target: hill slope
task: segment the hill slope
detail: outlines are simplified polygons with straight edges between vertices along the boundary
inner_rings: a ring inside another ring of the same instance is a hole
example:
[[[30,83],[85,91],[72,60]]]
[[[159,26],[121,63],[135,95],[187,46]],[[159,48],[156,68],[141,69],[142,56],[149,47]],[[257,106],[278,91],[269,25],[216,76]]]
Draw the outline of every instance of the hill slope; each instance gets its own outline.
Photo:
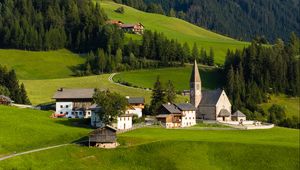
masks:
[[[109,1],[99,1],[101,4],[101,6],[105,11],[110,19],[120,20],[126,23],[136,23],[141,22],[145,27],[147,29],[154,31],[162,32],[168,37],[173,39],[177,39],[178,41],[183,43],[186,42],[192,47],[194,43],[197,43],[198,47],[203,47],[208,51],[211,46],[215,52],[215,59],[216,63],[223,64],[225,56],[227,49],[231,49],[242,48],[248,45],[248,43],[235,40],[231,38],[217,34],[179,19],[165,16],[163,15],[143,12],[127,6],[119,4]],[[121,14],[114,11],[121,6],[123,6],[125,10],[125,14]]]
[[[18,50],[12,50],[0,49],[0,64],[15,69],[16,72],[19,79],[40,79],[61,78],[70,77],[72,74],[71,67],[80,64],[84,63],[84,59],[78,55],[71,52],[67,50],[47,51],[41,52],[28,51]]]
[[[139,129],[119,135],[118,139],[121,144],[119,148],[109,150],[76,146],[70,146],[54,149],[13,158],[1,162],[0,168],[9,169],[21,167],[28,169],[37,169],[40,167],[47,169],[95,169],[95,167],[102,169],[115,169],[130,170],[134,169],[138,170],[145,169],[164,169],[168,170],[179,169],[299,169],[299,158],[299,130],[294,130],[282,128],[276,128],[268,130],[255,130],[251,131],[229,130],[203,130],[181,129],[143,128]]]
[[[91,130],[83,128],[79,128],[70,126],[71,124],[68,120],[64,119],[56,120],[58,119],[50,119],[49,116],[53,113],[49,112],[27,109],[20,109],[12,107],[0,106],[0,155],[5,154],[11,153],[15,151],[19,152],[34,149],[45,146],[68,143],[78,139],[87,134]]]

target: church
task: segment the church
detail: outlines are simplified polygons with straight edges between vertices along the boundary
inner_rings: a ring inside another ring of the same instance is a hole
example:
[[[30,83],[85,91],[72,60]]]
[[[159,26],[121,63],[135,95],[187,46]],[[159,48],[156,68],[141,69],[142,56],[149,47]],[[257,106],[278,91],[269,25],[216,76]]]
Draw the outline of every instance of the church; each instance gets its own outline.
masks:
[[[213,90],[202,90],[202,86],[200,74],[198,68],[197,62],[195,61],[194,63],[192,72],[190,80],[190,102],[196,109],[196,115],[198,119],[208,120],[225,121],[231,121],[231,104],[224,90],[219,89]]]

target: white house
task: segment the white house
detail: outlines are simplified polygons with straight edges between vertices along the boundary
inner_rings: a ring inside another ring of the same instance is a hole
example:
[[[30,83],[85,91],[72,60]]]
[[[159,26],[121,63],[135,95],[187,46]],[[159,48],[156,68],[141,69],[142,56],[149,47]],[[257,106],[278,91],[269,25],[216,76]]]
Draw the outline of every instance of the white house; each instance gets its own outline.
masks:
[[[127,109],[125,113],[128,114],[133,114],[138,116],[139,118],[142,117],[142,112],[144,108],[144,104],[145,102],[144,98],[140,97],[132,97],[132,98],[128,96],[126,97],[128,100],[128,105]]]
[[[241,122],[246,121],[246,115],[241,112],[242,111],[237,110],[232,116],[232,120],[235,121],[240,121]]]
[[[91,117],[91,110],[89,109],[92,104],[93,100],[94,89],[66,89],[62,88],[58,90],[57,90],[53,97],[56,101],[56,110],[55,114],[59,117],[76,118],[87,118]]]
[[[160,110],[160,114],[156,116],[157,120],[164,126],[167,128],[173,128],[188,127],[192,126],[196,124],[196,109],[192,104],[188,103],[175,104],[167,103],[168,104],[163,104]]]
[[[120,130],[124,130],[132,128],[132,124],[133,120],[132,119],[133,115],[131,114],[124,114],[117,117],[117,129]]]

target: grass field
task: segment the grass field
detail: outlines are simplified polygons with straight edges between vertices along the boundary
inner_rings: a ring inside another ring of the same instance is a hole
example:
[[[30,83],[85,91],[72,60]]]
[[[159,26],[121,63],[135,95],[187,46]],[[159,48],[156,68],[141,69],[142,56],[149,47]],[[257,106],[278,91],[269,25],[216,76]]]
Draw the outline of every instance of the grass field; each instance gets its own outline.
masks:
[[[65,119],[56,120],[48,118],[52,113],[48,112],[26,109],[21,109],[10,107],[0,106],[0,156],[9,153],[29,150],[45,146],[53,145],[58,144],[68,143],[78,139],[85,135],[90,131],[89,129],[72,127],[70,122]]]
[[[273,104],[277,104],[283,106],[285,108],[286,114],[288,117],[292,117],[295,116],[299,118],[300,118],[300,101],[299,97],[290,97],[283,95],[277,95],[279,96],[272,95],[270,100],[269,103],[265,103],[261,105],[263,109],[267,112],[268,110]]]
[[[170,68],[157,69],[143,70],[126,72],[122,72],[113,77],[115,82],[119,81],[128,82],[135,86],[146,88],[153,88],[153,85],[159,75],[161,80],[165,85],[168,80],[172,81],[176,89],[181,91],[189,89],[189,85],[190,77],[192,70],[192,66],[186,66],[188,67]],[[219,69],[214,69],[200,66],[200,74],[202,81],[202,85],[204,89],[214,89],[223,87],[224,78],[221,73]]]
[[[199,48],[203,47],[208,51],[211,46],[215,52],[215,61],[219,64],[223,64],[225,59],[225,55],[228,49],[234,49],[238,48],[240,49],[248,45],[250,43],[242,42],[238,41],[228,37],[220,35],[189,23],[185,21],[175,18],[162,15],[143,12],[127,6],[114,3],[110,1],[100,1],[103,9],[104,9],[110,19],[120,20],[126,23],[136,23],[140,22],[144,25],[146,29],[154,31],[162,32],[168,37],[173,39],[177,39],[178,41],[183,43],[186,42],[191,46],[196,42]],[[119,14],[114,11],[120,6],[124,6],[125,12],[124,14]]]
[[[268,130],[255,130],[251,131],[231,130],[209,130],[170,130],[158,128],[143,128],[119,135],[119,142],[123,145],[116,149],[109,150],[76,146],[69,146],[18,157],[1,162],[0,168],[7,169],[17,168],[21,167],[25,169],[55,169],[130,169],[136,170],[145,169],[219,169],[297,169],[299,168],[299,130],[295,130],[282,128],[276,128]]]
[[[56,90],[62,87],[67,88],[93,88],[108,89],[112,91],[120,93],[121,95],[135,97],[145,97],[146,103],[150,103],[151,91],[144,90],[121,86],[114,84],[108,81],[109,74],[102,75],[85,77],[79,77],[59,79],[34,80],[21,80],[25,84],[28,95],[32,103],[36,105],[37,104],[46,103],[52,101],[51,97],[52,98]],[[178,99],[179,102],[184,102],[187,98],[179,96]]]
[[[0,49],[0,65],[6,65],[7,67],[15,69],[16,72],[19,79],[42,79],[61,78],[70,77],[72,74],[70,67],[75,66],[84,62],[84,58],[81,57],[67,50],[62,50],[42,52],[37,52],[18,50],[10,50]]]

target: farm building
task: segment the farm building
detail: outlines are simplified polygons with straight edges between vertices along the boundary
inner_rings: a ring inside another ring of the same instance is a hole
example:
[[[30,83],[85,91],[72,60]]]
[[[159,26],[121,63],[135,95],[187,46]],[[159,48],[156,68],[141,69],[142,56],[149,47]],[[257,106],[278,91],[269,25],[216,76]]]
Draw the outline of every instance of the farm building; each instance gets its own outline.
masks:
[[[231,104],[224,90],[219,89],[215,90],[206,91],[202,91],[201,87],[201,81],[200,74],[198,68],[196,60],[193,67],[193,69],[190,80],[190,99],[191,105],[192,103],[196,109],[197,107],[197,118],[200,118],[206,120],[227,121],[231,121]]]
[[[128,100],[128,104],[129,104],[126,111],[126,114],[134,114],[138,116],[139,118],[142,117],[142,112],[144,108],[145,103],[145,99],[141,97],[132,97],[132,98],[128,96],[126,97]]]
[[[121,27],[124,23],[122,21],[118,20],[110,20],[105,23],[115,25]]]
[[[246,121],[246,115],[241,112],[242,111],[237,110],[232,116],[232,120],[235,121],[242,121],[240,122],[245,121]]]
[[[78,118],[88,118],[91,116],[91,112],[90,107],[92,105],[93,99],[94,89],[66,89],[62,88],[58,90],[57,91],[52,98],[56,100],[56,111],[55,113],[57,117]]]
[[[157,120],[165,127],[168,128],[172,128],[187,127],[192,126],[196,124],[196,108],[192,105],[188,103],[176,104],[166,103],[168,104],[163,104],[160,110],[160,114],[156,116]]]
[[[144,33],[144,25],[140,23],[136,24],[123,24],[121,25],[121,29],[125,31],[126,32],[138,34],[140,34],[140,35]]]
[[[116,129],[112,127],[107,125],[107,126],[100,128],[99,128],[95,130],[89,134],[89,146],[94,146],[104,148],[113,148],[117,147],[117,139],[116,135],[117,129]]]
[[[8,97],[3,95],[0,95],[0,105],[10,105],[14,102]]]
[[[115,126],[115,127],[120,130],[124,130],[132,128],[133,124],[132,122],[134,114],[135,116],[136,114],[139,118],[140,117],[142,116],[142,112],[144,108],[144,104],[145,102],[144,98],[141,97],[131,98],[127,96],[126,98],[128,99],[128,105],[126,110],[124,114],[122,114],[117,117],[116,116],[117,122]],[[91,104],[90,110],[92,111],[91,118],[91,126],[94,127],[100,127],[105,126],[101,121],[98,114],[101,110],[101,107],[96,105],[97,104],[93,104],[92,106]]]

